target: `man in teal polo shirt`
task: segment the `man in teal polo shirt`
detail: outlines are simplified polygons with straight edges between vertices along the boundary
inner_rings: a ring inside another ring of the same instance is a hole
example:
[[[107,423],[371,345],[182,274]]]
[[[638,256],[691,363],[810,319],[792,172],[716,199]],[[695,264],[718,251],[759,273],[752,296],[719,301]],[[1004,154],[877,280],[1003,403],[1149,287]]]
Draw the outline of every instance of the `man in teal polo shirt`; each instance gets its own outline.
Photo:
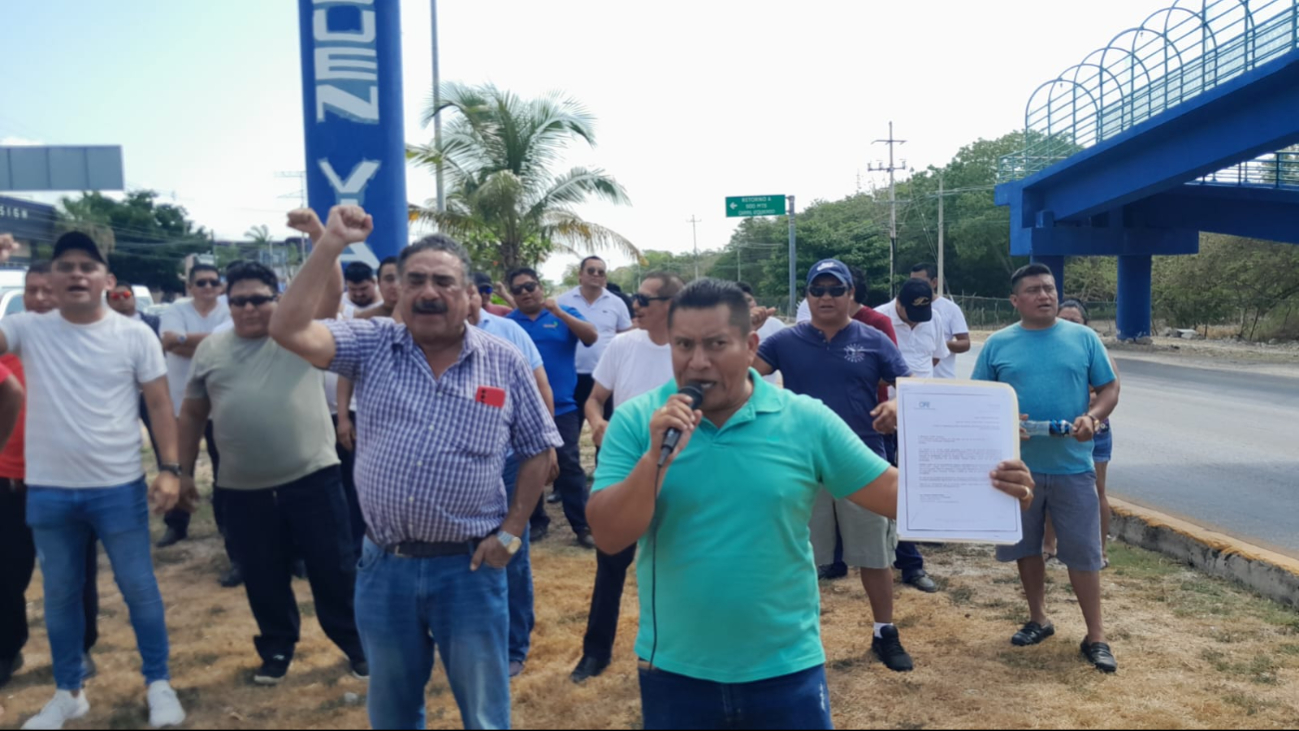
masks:
[[[639,541],[640,631],[638,640],[644,728],[831,728],[820,631],[818,586],[808,526],[817,492],[822,488],[887,517],[896,515],[897,473],[860,441],[843,421],[820,402],[772,387],[750,369],[759,344],[742,290],[730,283],[707,279],[694,281],[675,297],[668,317],[676,382],[621,405],[608,428],[587,513],[599,548],[614,554]],[[993,475],[996,488],[1030,502],[1033,481],[1025,465],[1006,463]],[[657,466],[669,427],[684,433],[679,445],[661,468]],[[699,410],[691,412],[689,399],[675,392],[687,383],[699,384],[705,395]]]

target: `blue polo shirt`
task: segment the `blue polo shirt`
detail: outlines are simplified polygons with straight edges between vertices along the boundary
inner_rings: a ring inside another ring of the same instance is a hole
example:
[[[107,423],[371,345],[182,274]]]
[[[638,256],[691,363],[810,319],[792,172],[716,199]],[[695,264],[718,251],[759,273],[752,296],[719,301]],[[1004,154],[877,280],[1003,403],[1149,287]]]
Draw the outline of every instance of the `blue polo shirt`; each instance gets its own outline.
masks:
[[[813,506],[822,486],[837,498],[849,497],[885,473],[890,466],[864,446],[842,421],[820,402],[770,385],[750,371],[754,390],[750,400],[719,429],[705,418],[665,475],[655,511],[657,534],[647,533],[639,542],[640,629],[635,649],[639,657],[670,673],[723,684],[751,683],[801,672],[826,662],[820,634],[820,598],[809,527]],[[593,487],[594,493],[625,481],[651,446],[649,421],[679,388],[673,381],[617,407],[604,439]]]
[[[554,395],[556,417],[576,411],[578,407],[574,398],[577,383],[576,354],[580,341],[564,322],[547,310],[543,310],[535,320],[516,309],[505,316],[520,325],[531,338],[541,355]],[[570,307],[562,306],[564,311],[580,320],[586,320],[578,311]]]
[[[1045,330],[1026,330],[1018,323],[991,335],[981,350],[972,379],[1007,383],[1016,390],[1021,412],[1034,421],[1059,420],[1073,421],[1087,412],[1090,405],[1090,389],[1103,387],[1116,379],[1104,343],[1091,328],[1059,319],[1054,326]],[[1080,442],[1071,437],[1034,437],[1021,445],[1022,459],[1033,472],[1057,475],[1085,474],[1094,470],[1094,443]]]
[[[786,389],[820,400],[840,417],[864,443],[878,455],[885,455],[884,439],[874,428],[871,413],[879,404],[878,388],[880,381],[892,382],[911,373],[899,349],[881,331],[853,320],[828,343],[823,333],[808,321],[771,335],[760,344],[758,356],[782,374]]]

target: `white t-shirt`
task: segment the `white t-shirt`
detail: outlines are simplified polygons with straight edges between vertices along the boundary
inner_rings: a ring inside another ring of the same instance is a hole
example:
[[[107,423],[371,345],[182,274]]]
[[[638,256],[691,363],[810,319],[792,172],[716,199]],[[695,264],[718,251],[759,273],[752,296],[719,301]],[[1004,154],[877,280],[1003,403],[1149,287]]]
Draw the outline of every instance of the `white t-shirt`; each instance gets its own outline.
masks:
[[[10,314],[0,321],[9,351],[22,359],[26,375],[27,409],[25,453],[28,485],[61,488],[110,488],[134,482],[143,477],[139,415],[141,386],[168,374],[159,340],[148,325],[106,310],[101,321],[83,326],[67,322],[59,312]]]
[[[811,322],[810,306],[806,298],[799,303],[796,315],[796,323]]]
[[[897,312],[896,299],[876,308],[876,311],[887,316],[892,320],[897,338],[897,345],[909,367],[914,378],[934,378],[934,359],[940,360],[949,356],[950,352],[946,346],[946,341],[942,336],[944,322],[936,309],[931,322],[919,324],[914,328],[902,321]]]
[[[943,325],[943,335],[945,342],[950,342],[955,336],[968,334],[969,330],[965,317],[959,305],[944,296],[933,301],[933,308],[937,316],[941,317]],[[949,351],[949,355],[942,360],[934,369],[934,376],[938,378],[955,379],[957,375],[956,370],[957,355]]]
[[[577,374],[592,374],[607,347],[612,343],[618,333],[632,329],[632,322],[629,310],[623,299],[605,289],[594,303],[588,303],[581,293],[581,288],[577,287],[556,298],[559,305],[571,307],[577,310],[586,320],[597,328],[599,338],[592,346],[578,344],[575,360]]]
[[[787,327],[784,322],[773,316],[769,318],[757,332],[760,339],[760,343],[772,335],[786,328]],[[778,371],[767,376],[764,376],[764,380],[774,385],[780,386],[783,382]]]
[[[655,345],[646,331],[637,329],[617,336],[610,342],[593,373],[594,381],[612,392],[615,410],[627,401],[657,388],[674,379],[671,344]]]
[[[179,335],[199,333],[208,334],[214,333],[218,326],[230,321],[230,311],[228,305],[218,302],[212,311],[205,317],[200,315],[194,305],[193,299],[171,305],[161,316],[160,333],[164,334],[170,332]],[[174,353],[166,353],[166,360],[168,384],[176,416],[180,414],[191,369],[191,358],[181,356]]]

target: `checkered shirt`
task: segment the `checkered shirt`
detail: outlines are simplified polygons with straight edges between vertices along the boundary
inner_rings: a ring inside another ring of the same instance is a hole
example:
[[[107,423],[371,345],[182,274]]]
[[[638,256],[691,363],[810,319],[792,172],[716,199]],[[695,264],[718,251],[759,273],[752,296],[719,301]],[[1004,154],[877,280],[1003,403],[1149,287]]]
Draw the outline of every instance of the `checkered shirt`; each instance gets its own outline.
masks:
[[[404,542],[459,542],[485,537],[498,529],[509,513],[502,474],[508,446],[524,460],[564,443],[538,390],[532,370],[514,345],[471,326],[466,328],[463,350],[457,362],[438,379],[406,328],[387,319],[324,321],[336,340],[336,354],[329,370],[355,381],[358,410],[355,480],[362,509],[373,540],[384,546]],[[474,400],[480,386],[505,390],[505,406],[498,408]]]

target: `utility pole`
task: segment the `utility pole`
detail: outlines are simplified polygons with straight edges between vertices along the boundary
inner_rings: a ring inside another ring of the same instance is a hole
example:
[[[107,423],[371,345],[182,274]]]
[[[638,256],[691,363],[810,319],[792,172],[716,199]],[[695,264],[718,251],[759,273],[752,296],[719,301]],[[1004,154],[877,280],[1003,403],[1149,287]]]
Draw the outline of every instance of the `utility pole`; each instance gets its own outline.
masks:
[[[686,221],[692,225],[692,231],[694,242],[694,259],[695,275],[694,277],[697,281],[700,277],[699,264],[699,255],[697,243],[697,223],[701,221],[692,214],[692,217]]]
[[[944,223],[944,205],[945,201],[944,188],[944,175],[940,171],[939,176],[938,227],[938,253],[937,257],[938,275],[938,296],[942,296],[945,291],[945,271],[944,267],[945,253],[944,234],[945,230]]]
[[[793,317],[797,311],[796,268],[796,243],[795,220],[795,196],[789,195],[787,199],[787,205],[789,228],[789,305],[788,316]]]
[[[437,0],[431,0],[433,93],[434,115],[434,145],[440,157],[442,145],[442,131],[440,109],[441,104],[440,89],[440,80],[437,9]],[[443,166],[440,158],[436,168],[436,188],[437,210],[440,213],[445,211],[445,199]]]
[[[906,161],[902,160],[900,165],[895,165],[894,152],[895,145],[905,144],[907,140],[898,140],[893,137],[893,122],[889,122],[889,139],[875,140],[873,144],[886,143],[889,147],[889,161],[887,167],[876,165],[868,165],[868,170],[872,172],[887,172],[889,176],[890,208],[890,254],[889,277],[890,297],[895,296],[896,292],[895,284],[896,274],[897,228],[895,177],[895,170],[901,169],[905,170]]]

